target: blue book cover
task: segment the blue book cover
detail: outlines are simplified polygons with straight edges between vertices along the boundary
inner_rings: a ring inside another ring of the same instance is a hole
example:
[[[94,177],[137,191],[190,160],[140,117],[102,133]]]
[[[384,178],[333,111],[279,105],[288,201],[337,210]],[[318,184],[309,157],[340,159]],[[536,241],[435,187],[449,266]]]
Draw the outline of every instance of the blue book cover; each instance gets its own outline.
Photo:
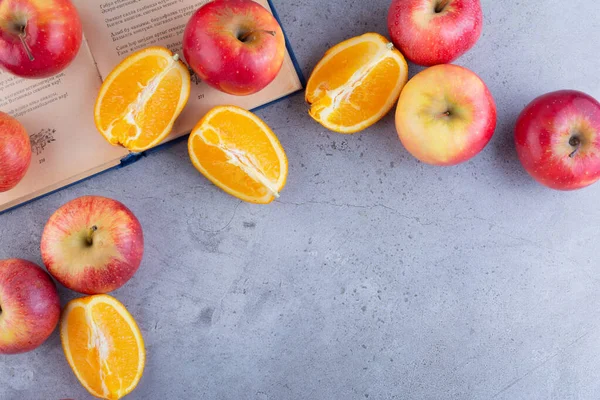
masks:
[[[0,71],[0,110],[18,119],[26,128],[30,136],[33,154],[31,166],[22,182],[14,189],[0,194],[0,214],[115,168],[124,168],[142,157],[147,153],[132,153],[123,148],[109,145],[96,129],[93,120],[93,105],[100,85],[119,61],[136,51],[149,46],[163,46],[181,55],[181,38],[188,19],[205,1],[192,0],[159,2],[148,0],[133,2],[94,0],[73,0],[80,14],[86,39],[77,57],[71,66],[61,74],[44,80],[23,80]],[[149,151],[157,151],[172,142],[185,137],[205,113],[216,105],[230,104],[253,110],[261,108],[301,91],[305,85],[305,81],[287,36],[285,36],[287,52],[282,70],[272,84],[253,96],[230,96],[211,88],[192,73],[192,91],[186,108],[178,119],[171,135],[160,144]],[[282,24],[272,0],[255,0],[273,13],[276,19]]]

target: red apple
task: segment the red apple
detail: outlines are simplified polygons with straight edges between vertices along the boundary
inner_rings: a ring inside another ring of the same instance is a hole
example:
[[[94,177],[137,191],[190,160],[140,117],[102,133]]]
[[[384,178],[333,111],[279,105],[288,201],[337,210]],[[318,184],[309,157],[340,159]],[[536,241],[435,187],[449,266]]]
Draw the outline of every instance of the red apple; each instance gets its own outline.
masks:
[[[185,59],[198,76],[212,86],[224,92],[235,95],[249,95],[260,91],[275,79],[283,64],[285,53],[285,39],[279,23],[269,11],[252,0],[215,0],[204,5],[192,16],[185,29],[183,41],[183,51]]]
[[[7,114],[0,112],[0,193],[5,192],[15,187],[24,177],[29,167],[32,155],[29,136],[24,128],[18,121]]]
[[[421,72],[411,79],[401,93],[396,114],[396,127],[402,143],[411,154],[425,163],[445,166],[458,164],[467,161],[479,153],[490,141],[494,133],[496,125],[496,107],[492,96],[484,82],[474,72],[459,66],[446,64],[431,67]]]
[[[18,76],[26,78],[43,78],[55,75],[63,70],[73,61],[79,50],[82,40],[82,27],[78,12],[70,0],[0,0],[0,67]]]
[[[51,275],[66,287],[83,294],[99,294],[111,292],[119,288],[132,278],[138,269],[142,259],[144,246],[142,228],[138,220],[128,208],[118,201],[98,196],[87,196],[73,200],[57,210],[48,221],[42,236],[41,247],[42,259]]]
[[[540,183],[551,188],[561,190],[574,190],[588,186],[600,180],[600,103],[590,96],[579,91],[565,90],[546,94],[536,99],[525,108],[518,119],[515,131],[516,148],[520,159],[527,172]]]
[[[60,300],[54,283],[45,271],[29,261],[17,259],[0,260],[0,354],[17,354],[34,350],[47,340],[57,325],[60,315]]]
[[[393,0],[388,15],[388,28],[394,45],[411,61],[417,64],[427,66],[450,63],[472,48],[478,40],[482,32],[483,18],[480,0]]]

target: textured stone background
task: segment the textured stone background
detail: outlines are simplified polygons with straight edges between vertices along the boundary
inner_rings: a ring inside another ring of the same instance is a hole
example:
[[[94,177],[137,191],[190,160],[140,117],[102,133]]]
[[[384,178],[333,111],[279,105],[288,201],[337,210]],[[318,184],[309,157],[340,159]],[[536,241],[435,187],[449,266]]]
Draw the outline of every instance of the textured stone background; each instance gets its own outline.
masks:
[[[391,115],[361,135],[345,136],[327,132],[309,118],[301,94],[258,112],[280,137],[290,159],[290,180],[279,201],[267,207],[242,203],[212,186],[191,167],[183,141],[124,169],[111,172],[0,217],[0,258],[23,257],[40,263],[39,238],[46,220],[59,205],[86,193],[109,196],[124,202],[137,214],[144,227],[148,247],[139,274],[114,295],[126,304],[139,323],[147,343],[148,363],[143,380],[130,399],[557,399],[600,399],[600,366],[599,285],[600,185],[573,193],[552,192],[534,183],[521,168],[513,146],[512,129],[519,111],[538,94],[565,88],[580,89],[600,99],[598,41],[600,26],[597,3],[589,0],[558,1],[484,0],[485,26],[481,41],[457,63],[471,68],[487,82],[498,103],[499,123],[494,139],[478,158],[455,168],[439,168],[422,165],[409,156],[397,139]],[[371,30],[386,34],[387,0],[274,0],[304,72],[307,76],[325,51],[339,41]],[[43,347],[27,355],[0,358],[0,399],[89,399],[67,365],[56,332]],[[62,289],[62,300],[67,301],[75,295]]]

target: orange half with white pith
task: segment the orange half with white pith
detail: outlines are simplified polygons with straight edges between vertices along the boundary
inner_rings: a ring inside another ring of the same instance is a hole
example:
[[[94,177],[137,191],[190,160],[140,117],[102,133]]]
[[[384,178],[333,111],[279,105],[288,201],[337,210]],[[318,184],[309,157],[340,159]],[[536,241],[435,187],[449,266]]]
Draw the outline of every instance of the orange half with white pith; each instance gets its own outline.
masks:
[[[311,106],[309,113],[311,117],[328,129],[341,133],[353,133],[358,132],[374,124],[386,115],[393,107],[397,101],[402,89],[408,80],[408,67],[404,57],[385,37],[376,33],[368,33],[340,43],[329,50],[315,68],[308,82],[306,92],[306,100]]]
[[[113,145],[120,145],[132,151],[138,152],[146,150],[157,145],[171,133],[175,121],[183,110],[189,98],[191,85],[189,71],[179,57],[164,47],[150,47],[130,55],[113,70],[102,85],[96,102],[94,116],[96,126],[100,133]]]
[[[219,106],[212,109],[197,125],[190,134],[188,145],[190,158],[194,166],[213,183],[228,193],[244,201],[261,204],[268,204],[278,197],[286,182],[288,171],[288,161],[284,150],[275,134],[261,119],[254,114],[236,106]]]
[[[135,320],[122,303],[109,295],[98,295],[72,300],[66,307],[61,318],[60,333],[63,349],[68,362],[79,381],[94,397],[110,400],[118,400],[132,392],[138,384],[143,374],[146,358],[143,338]]]

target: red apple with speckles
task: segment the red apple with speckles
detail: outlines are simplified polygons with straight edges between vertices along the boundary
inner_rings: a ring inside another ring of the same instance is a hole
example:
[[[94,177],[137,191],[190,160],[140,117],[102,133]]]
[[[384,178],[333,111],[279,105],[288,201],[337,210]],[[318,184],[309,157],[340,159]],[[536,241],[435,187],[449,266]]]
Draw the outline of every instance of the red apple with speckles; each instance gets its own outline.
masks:
[[[29,137],[24,127],[18,121],[7,114],[0,112],[0,193],[13,189],[24,177],[29,167],[32,155]]]
[[[55,75],[65,69],[75,58],[80,48],[82,40],[82,26],[78,12],[70,0],[0,0],[0,67],[15,75],[25,78],[43,78]]]
[[[516,148],[523,166],[532,177],[545,186],[559,190],[574,190],[586,187],[600,180],[600,103],[586,93],[570,90],[564,90],[546,94],[535,99],[523,111],[518,119],[515,131]]]
[[[483,17],[480,0],[393,0],[388,15],[388,28],[394,45],[412,62],[424,66],[428,66],[451,63],[473,47],[481,36],[483,23]]]
[[[60,317],[60,300],[55,286],[48,274],[36,265],[28,261],[17,259],[0,260],[0,354],[18,354],[34,350],[46,341],[55,329]]]
[[[250,95],[263,89],[275,79],[282,67],[285,54],[285,39],[279,23],[271,13],[259,4],[251,0],[215,0],[204,5],[192,16],[185,29],[183,41],[183,51],[185,59],[198,76],[212,86],[226,93],[237,95]]]
[[[41,247],[42,259],[51,275],[62,284],[68,288],[81,293],[93,295],[111,292],[121,287],[134,276],[140,265],[143,256],[144,242],[142,228],[138,220],[130,210],[120,202],[107,198],[96,196],[86,196],[74,200],[59,208],[49,219],[42,235]]]

